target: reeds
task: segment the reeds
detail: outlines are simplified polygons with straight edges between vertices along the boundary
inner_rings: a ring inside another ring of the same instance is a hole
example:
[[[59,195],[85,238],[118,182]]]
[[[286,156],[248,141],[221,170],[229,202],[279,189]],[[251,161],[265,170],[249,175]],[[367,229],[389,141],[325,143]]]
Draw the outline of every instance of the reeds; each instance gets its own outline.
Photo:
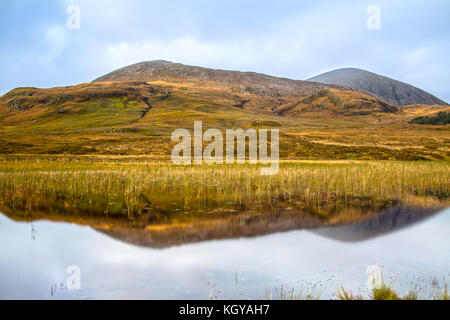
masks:
[[[413,289],[402,295],[396,290],[394,286],[384,281],[377,286],[372,288],[367,292],[360,289],[358,294],[354,294],[351,290],[347,289],[342,286],[333,294],[333,289],[329,288],[327,289],[325,283],[319,286],[316,284],[311,285],[303,284],[298,290],[284,286],[270,290],[266,288],[265,297],[266,300],[318,300],[323,298],[324,291],[330,291],[331,297],[327,299],[348,300],[431,300],[448,300],[449,298],[447,283],[444,277],[442,285],[437,288],[425,290],[417,291],[417,286]],[[432,282],[436,282],[435,278]]]
[[[430,199],[448,204],[450,185],[449,162],[420,161],[412,162],[389,161],[339,162],[282,162],[278,174],[274,176],[260,176],[260,166],[243,165],[175,166],[167,161],[139,161],[120,163],[115,161],[65,161],[61,159],[54,161],[28,160],[0,162],[0,202],[12,209],[50,209],[66,212],[84,212],[90,214],[135,216],[150,206],[194,211],[222,207],[231,207],[237,210],[291,209],[314,208],[331,212],[338,207],[367,207],[386,206]]]

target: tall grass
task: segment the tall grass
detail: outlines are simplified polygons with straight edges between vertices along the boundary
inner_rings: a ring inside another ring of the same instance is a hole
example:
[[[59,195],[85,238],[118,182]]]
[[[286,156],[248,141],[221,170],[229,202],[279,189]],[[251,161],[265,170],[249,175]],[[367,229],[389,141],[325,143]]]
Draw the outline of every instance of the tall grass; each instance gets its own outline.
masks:
[[[339,207],[371,207],[410,203],[419,201],[426,202],[427,196],[447,204],[450,187],[449,162],[407,162],[385,161],[347,162],[281,162],[279,174],[272,176],[260,176],[260,167],[247,165],[175,166],[169,162],[149,161],[119,163],[115,161],[95,162],[88,161],[80,162],[57,160],[47,161],[27,160],[0,162],[0,202],[13,210],[53,209],[68,212],[81,212],[104,215],[138,215],[151,206],[157,206],[163,209],[198,210],[228,206],[238,210],[291,209],[314,208],[330,212]]]

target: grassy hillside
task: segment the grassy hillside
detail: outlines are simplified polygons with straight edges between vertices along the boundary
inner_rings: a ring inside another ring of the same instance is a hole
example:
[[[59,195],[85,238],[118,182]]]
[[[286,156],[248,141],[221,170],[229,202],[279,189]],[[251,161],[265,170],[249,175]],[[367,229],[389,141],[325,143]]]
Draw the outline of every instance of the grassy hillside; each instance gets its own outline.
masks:
[[[320,89],[309,95],[295,95],[289,94],[277,96],[243,93],[227,89],[193,86],[188,83],[154,82],[103,82],[48,89],[18,88],[0,97],[0,154],[11,157],[22,154],[79,155],[101,155],[120,156],[139,155],[168,158],[173,145],[170,139],[171,132],[178,128],[192,129],[195,120],[202,120],[205,128],[280,128],[281,145],[279,154],[285,159],[448,159],[450,150],[449,128],[445,126],[420,126],[407,124],[414,118],[424,115],[429,116],[450,108],[442,106],[410,106],[403,108],[388,104],[363,93],[337,89]]]

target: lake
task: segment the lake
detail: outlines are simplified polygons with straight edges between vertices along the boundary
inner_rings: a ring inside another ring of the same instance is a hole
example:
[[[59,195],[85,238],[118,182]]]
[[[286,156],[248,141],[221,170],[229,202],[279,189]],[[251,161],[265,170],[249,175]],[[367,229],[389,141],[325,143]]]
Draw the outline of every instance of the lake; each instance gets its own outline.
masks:
[[[367,291],[367,267],[377,265],[382,268],[385,281],[394,285],[401,295],[416,285],[425,296],[441,285],[444,277],[450,279],[450,209],[431,209],[395,208],[360,222],[344,225],[279,232],[271,230],[269,234],[243,238],[229,237],[225,239],[213,239],[170,246],[156,247],[139,245],[135,237],[117,236],[91,227],[62,222],[37,221],[31,222],[18,222],[0,214],[0,299],[265,299],[267,290],[274,293],[282,287],[322,292],[320,298],[333,298],[336,290],[342,286],[358,293]],[[66,281],[71,276],[67,272],[68,266],[79,266],[81,289],[72,291],[66,287]]]

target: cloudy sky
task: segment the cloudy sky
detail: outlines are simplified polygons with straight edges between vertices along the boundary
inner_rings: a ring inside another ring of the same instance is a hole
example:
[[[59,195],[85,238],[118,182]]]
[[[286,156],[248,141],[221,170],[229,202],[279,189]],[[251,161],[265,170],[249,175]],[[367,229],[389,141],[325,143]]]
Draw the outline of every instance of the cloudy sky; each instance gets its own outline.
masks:
[[[415,85],[449,102],[450,98],[450,0],[415,1],[411,0],[363,1],[237,0],[212,1],[208,0],[171,1],[135,0],[118,1],[112,0],[0,0],[0,95],[18,86],[50,87],[88,82],[117,68],[141,61],[163,59],[181,63],[216,68],[259,72],[297,79],[305,79],[326,71],[342,67],[358,67]],[[373,29],[375,18],[374,12],[366,9],[375,4],[380,10],[380,29]],[[76,11],[67,10],[74,7],[80,9],[80,20],[73,15]]]

